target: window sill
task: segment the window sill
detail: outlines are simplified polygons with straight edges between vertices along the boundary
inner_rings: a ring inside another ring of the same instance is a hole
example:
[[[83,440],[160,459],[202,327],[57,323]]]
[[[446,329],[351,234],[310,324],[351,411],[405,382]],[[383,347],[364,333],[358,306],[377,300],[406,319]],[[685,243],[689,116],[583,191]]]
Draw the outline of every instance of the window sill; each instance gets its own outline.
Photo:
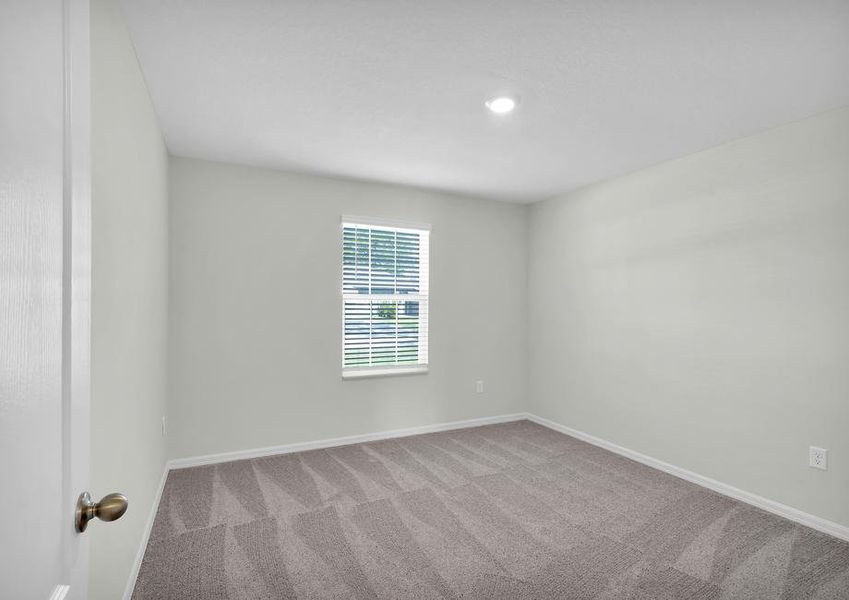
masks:
[[[355,379],[377,377],[383,377],[401,375],[409,375],[424,374],[428,373],[428,365],[415,365],[417,366],[403,367],[369,368],[364,368],[344,369],[342,372],[342,379]]]

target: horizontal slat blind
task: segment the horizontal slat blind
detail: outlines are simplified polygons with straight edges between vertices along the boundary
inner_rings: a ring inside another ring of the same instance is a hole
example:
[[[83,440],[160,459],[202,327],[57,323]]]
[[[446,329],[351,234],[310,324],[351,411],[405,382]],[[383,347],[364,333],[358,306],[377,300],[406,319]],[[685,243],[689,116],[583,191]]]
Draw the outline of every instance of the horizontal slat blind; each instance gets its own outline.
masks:
[[[402,366],[428,365],[428,274],[429,230],[395,227],[343,221],[343,274],[342,278],[344,338],[343,343],[343,369]]]

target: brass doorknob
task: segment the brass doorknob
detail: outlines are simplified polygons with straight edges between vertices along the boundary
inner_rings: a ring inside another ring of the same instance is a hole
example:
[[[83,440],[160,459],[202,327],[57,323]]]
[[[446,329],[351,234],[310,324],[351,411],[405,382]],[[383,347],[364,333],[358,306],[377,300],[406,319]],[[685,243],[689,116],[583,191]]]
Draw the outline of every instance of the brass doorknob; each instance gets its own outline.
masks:
[[[105,496],[97,503],[93,502],[89,493],[84,491],[79,497],[75,513],[75,523],[77,531],[81,533],[86,530],[88,522],[96,517],[103,521],[110,522],[119,519],[126,511],[128,507],[128,499],[122,494],[116,493],[112,493]]]

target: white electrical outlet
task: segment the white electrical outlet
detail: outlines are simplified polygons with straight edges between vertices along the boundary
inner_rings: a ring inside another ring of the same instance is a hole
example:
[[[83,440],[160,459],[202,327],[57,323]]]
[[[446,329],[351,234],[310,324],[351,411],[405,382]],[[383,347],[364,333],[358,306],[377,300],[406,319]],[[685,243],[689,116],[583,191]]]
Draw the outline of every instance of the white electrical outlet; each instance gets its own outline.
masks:
[[[809,449],[809,466],[816,469],[827,470],[827,449],[810,446]]]
[[[479,380],[477,381],[476,382],[476,393],[483,393],[484,391],[484,384],[483,380]]]

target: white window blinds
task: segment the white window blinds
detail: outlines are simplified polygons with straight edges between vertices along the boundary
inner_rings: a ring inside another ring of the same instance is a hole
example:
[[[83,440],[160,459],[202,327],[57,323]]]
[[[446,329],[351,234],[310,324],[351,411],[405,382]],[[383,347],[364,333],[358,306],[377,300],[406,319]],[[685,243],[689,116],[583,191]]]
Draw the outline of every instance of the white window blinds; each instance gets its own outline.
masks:
[[[428,276],[429,230],[425,228],[391,226],[353,218],[343,218],[343,268],[342,283],[343,305],[343,371],[392,369],[427,366],[428,362]]]

